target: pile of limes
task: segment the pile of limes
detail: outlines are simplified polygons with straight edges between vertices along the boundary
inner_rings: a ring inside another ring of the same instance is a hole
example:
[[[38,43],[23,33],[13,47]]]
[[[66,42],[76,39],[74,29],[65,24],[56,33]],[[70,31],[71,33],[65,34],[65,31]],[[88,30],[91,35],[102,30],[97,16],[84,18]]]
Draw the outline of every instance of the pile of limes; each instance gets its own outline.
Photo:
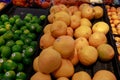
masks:
[[[29,13],[25,15],[24,19],[21,19],[19,15],[15,15],[11,17],[9,17],[5,14],[2,14],[0,17],[0,80],[26,80],[27,75],[25,71],[25,67],[29,67],[32,63],[33,60],[32,57],[35,52],[37,45],[39,35],[42,31],[42,21],[45,21],[46,16],[45,15],[41,15],[40,17],[35,16]]]

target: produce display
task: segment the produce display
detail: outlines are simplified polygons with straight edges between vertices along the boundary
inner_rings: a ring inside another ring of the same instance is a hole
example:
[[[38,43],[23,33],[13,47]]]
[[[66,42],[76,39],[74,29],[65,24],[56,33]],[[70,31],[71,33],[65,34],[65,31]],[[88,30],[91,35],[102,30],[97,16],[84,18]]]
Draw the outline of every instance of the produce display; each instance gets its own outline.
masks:
[[[92,74],[89,74],[88,72],[80,70],[76,70],[76,66],[80,67],[94,67],[95,64],[99,61],[103,63],[106,63],[112,60],[116,54],[114,49],[112,45],[109,44],[108,37],[110,27],[105,21],[100,19],[104,16],[104,11],[102,7],[97,5],[92,5],[85,3],[84,3],[79,6],[67,6],[63,4],[55,5],[50,8],[50,14],[48,15],[48,19],[49,23],[45,26],[43,30],[43,34],[40,38],[39,44],[40,48],[41,49],[36,57],[33,62],[33,68],[35,72],[34,73],[29,80],[77,80],[81,77],[81,80],[102,80],[106,79],[111,80],[117,80],[117,79],[114,73],[108,70],[99,70],[94,72],[96,73]],[[93,21],[97,20],[96,21],[96,22]]]
[[[107,12],[109,20],[110,20],[110,24],[112,29],[112,33],[114,37],[116,44],[117,49],[119,54],[118,57],[120,59],[119,57],[120,53],[120,47],[119,49],[120,43],[120,7],[118,6],[114,7],[116,6],[112,6],[106,5]]]
[[[45,19],[45,15],[41,15],[40,17],[35,16],[29,13],[27,13],[24,18],[25,19],[20,19],[22,18],[18,15],[14,15],[10,17],[6,14],[2,14],[0,17],[0,80],[26,80],[27,76],[28,78],[27,71],[30,68],[28,68],[32,63],[33,59],[33,55],[34,55],[37,48],[39,33],[41,33],[43,27],[42,26],[42,21],[46,20]]]
[[[17,6],[26,7],[34,7],[38,6],[36,7],[46,8],[50,7],[51,3],[51,1],[49,0],[18,0],[20,1],[16,0],[12,0],[13,4]]]
[[[120,30],[119,28],[120,24],[119,26],[120,22],[119,20],[120,18],[120,7],[117,7],[106,5],[107,10],[108,14],[107,12],[109,18],[112,29],[113,34],[115,34],[120,35]]]
[[[14,3],[7,6],[10,8],[2,8],[5,10],[1,10],[0,19],[0,80],[80,80],[78,79],[85,80],[120,80],[120,67],[119,63],[120,59],[120,37],[119,26],[120,22],[119,11],[119,6],[111,6],[119,0],[59,0],[13,0],[10,2]]]

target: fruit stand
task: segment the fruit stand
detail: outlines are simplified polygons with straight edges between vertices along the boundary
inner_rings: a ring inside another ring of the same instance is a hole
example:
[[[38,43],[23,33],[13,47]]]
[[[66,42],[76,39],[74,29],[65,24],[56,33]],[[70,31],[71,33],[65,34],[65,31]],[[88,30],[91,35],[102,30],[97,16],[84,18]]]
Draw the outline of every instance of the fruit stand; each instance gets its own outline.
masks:
[[[79,1],[71,0],[22,0],[16,1],[18,0],[13,0],[5,3],[7,4],[1,9],[0,14],[0,80],[80,80],[78,79],[85,80],[119,80],[120,78],[120,34],[119,29],[120,23],[119,6],[117,2],[113,0],[97,0],[81,0],[77,0]],[[111,3],[114,1],[114,4]]]

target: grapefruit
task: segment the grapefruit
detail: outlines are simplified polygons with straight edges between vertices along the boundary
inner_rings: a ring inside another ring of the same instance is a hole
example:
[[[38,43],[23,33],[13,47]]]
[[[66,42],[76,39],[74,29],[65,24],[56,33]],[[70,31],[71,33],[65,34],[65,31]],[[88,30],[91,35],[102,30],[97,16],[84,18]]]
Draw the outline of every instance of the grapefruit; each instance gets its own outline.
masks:
[[[74,73],[74,75],[72,76],[72,80],[92,80],[91,77],[87,72],[83,71],[81,71]]]
[[[99,57],[99,59],[103,61],[107,61],[111,60],[114,56],[115,54],[114,50],[112,46],[108,44],[102,44],[98,46],[97,49]]]
[[[67,78],[71,77],[74,73],[74,67],[72,63],[67,59],[62,59],[62,64],[61,65],[57,70],[52,73],[55,78],[63,77],[67,77]]]
[[[111,71],[105,70],[101,70],[97,71],[94,75],[92,80],[117,80],[115,76]]]
[[[42,50],[39,55],[38,60],[39,70],[43,73],[49,74],[50,73],[54,71],[60,67],[62,60],[60,53],[55,50],[51,47],[49,47],[47,48]]]
[[[93,64],[97,61],[98,55],[97,49],[95,47],[91,46],[85,46],[80,50],[78,50],[78,55],[80,63],[86,66],[89,66]]]
[[[63,58],[67,58],[71,56],[72,54],[73,56],[74,46],[75,46],[74,43],[74,39],[70,36],[61,36],[59,37],[55,40],[53,44],[53,48],[59,52]]]
[[[31,80],[52,80],[50,74],[45,74],[40,72],[36,72],[30,79]]]
[[[89,37],[88,41],[91,46],[98,47],[100,44],[107,43],[107,39],[105,34],[101,32],[95,32]]]

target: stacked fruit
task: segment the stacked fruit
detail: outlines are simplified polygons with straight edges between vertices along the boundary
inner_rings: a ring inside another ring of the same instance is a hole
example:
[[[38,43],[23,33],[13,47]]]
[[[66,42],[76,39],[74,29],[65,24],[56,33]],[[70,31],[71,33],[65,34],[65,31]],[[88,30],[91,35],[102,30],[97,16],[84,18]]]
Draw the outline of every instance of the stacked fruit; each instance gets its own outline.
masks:
[[[88,4],[84,3],[79,6],[74,6],[66,7],[66,6],[62,4],[53,6],[50,8],[50,13],[48,16],[49,25],[48,23],[43,30],[44,34],[41,36],[40,41],[40,47],[42,50],[38,56],[34,59],[33,66],[34,71],[35,69],[35,74],[32,76],[30,80],[52,80],[50,74],[56,79],[59,80],[64,80],[62,79],[69,80],[70,77],[73,80],[78,80],[79,78],[83,80],[92,80],[90,75],[86,72],[85,71],[81,71],[75,72],[75,70],[74,66],[78,64],[81,64],[85,66],[89,66],[94,65],[98,58],[102,61],[104,62],[109,61],[113,58],[115,53],[114,50],[111,45],[107,44],[107,39],[106,34],[108,33],[109,29],[109,25],[106,23],[102,21],[96,22],[93,26],[90,20],[94,19],[98,19],[102,17],[103,15],[103,9],[99,6],[92,6]],[[108,80],[112,79],[116,80],[116,78],[114,74],[109,71],[105,70],[105,73],[104,70],[94,74],[93,80],[103,80],[108,78]]]
[[[38,6],[36,7],[46,8],[50,7],[51,3],[51,1],[49,0],[18,0],[20,1],[16,0],[12,0],[13,4],[17,6],[25,7],[29,7],[33,6],[31,7]]]
[[[9,17],[5,14],[1,15],[0,18],[0,80],[26,80],[27,75],[26,74],[27,70],[24,69],[27,69],[26,66],[30,66],[32,62],[32,57],[36,49],[37,43],[37,34],[38,34],[42,31],[41,20],[44,16],[44,15],[39,18],[37,16],[33,16],[33,15],[28,13],[24,18],[23,20],[21,19],[19,15],[15,15],[11,17]]]
[[[12,0],[13,4],[17,6],[28,7],[29,5],[27,2],[27,0],[18,0],[20,1],[16,0]]]
[[[120,7],[117,7],[106,5],[107,12],[110,22],[112,29],[113,34],[120,34]]]
[[[120,36],[119,38],[120,34],[120,9],[119,5],[118,7],[106,5],[107,12],[110,22],[111,28],[112,26],[112,31],[113,35],[115,35],[114,39],[115,39],[118,52],[120,55]],[[120,59],[120,58],[119,57],[119,59]]]

